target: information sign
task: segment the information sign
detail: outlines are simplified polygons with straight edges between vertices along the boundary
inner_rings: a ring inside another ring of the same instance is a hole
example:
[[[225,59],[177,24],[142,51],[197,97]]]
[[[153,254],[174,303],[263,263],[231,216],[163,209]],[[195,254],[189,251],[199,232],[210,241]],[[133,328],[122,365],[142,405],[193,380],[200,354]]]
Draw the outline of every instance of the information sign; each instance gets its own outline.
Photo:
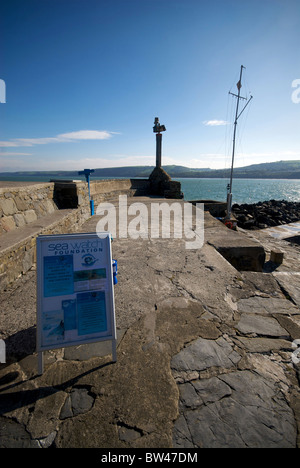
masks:
[[[101,233],[86,233],[59,235],[37,236],[37,349],[39,357],[39,373],[43,373],[43,351],[99,341],[111,340],[113,358],[116,362],[116,334],[113,281],[113,272],[111,248],[111,235],[107,232]]]

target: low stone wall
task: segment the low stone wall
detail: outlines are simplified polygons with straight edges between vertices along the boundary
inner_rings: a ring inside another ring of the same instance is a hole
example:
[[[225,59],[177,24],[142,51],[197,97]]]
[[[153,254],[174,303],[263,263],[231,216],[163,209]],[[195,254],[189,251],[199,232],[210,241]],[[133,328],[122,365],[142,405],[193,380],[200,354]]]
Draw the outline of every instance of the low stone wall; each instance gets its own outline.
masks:
[[[149,194],[150,183],[148,179],[108,179],[106,180],[99,180],[91,181],[90,186],[90,193],[91,197],[94,201],[95,207],[102,201],[116,197],[120,195],[136,196]],[[60,209],[65,208],[75,208],[87,204],[89,199],[88,186],[86,182],[80,181],[55,181],[54,188],[54,199],[56,204]]]
[[[89,200],[88,187],[86,182],[80,181],[53,181],[53,182],[21,186],[17,185],[4,188],[0,188],[0,235],[25,226],[59,209],[74,208],[82,207],[88,204]],[[113,179],[111,180],[100,180],[91,182],[91,196],[96,204],[109,198],[115,197],[121,194],[127,194],[128,196],[141,195],[145,195],[149,193],[149,179]]]
[[[60,234],[77,231],[85,220],[89,218],[89,211],[87,207],[84,210],[81,208],[73,210],[67,210],[57,211],[56,216],[50,215],[46,216],[39,222],[33,222],[22,230],[12,232],[2,236],[0,243],[0,290],[2,290],[17,279],[20,275],[24,274],[33,267],[36,262],[36,239],[38,235],[45,235]]]
[[[204,211],[209,211],[210,214],[215,217],[223,217],[226,215],[227,203],[213,200],[193,200],[189,203],[192,203],[194,206],[198,203],[203,203],[204,207]]]
[[[46,183],[44,184],[37,184],[24,186],[20,186],[4,188],[0,188],[0,235],[13,230],[17,228],[21,228],[26,225],[46,215],[54,212],[57,208],[53,198],[54,183]]]
[[[0,289],[2,290],[18,278],[21,274],[25,274],[36,263],[36,236],[41,235],[60,234],[76,232],[91,215],[89,201],[88,186],[86,182],[78,181],[55,181],[48,183],[22,186],[10,184],[9,188],[0,188]],[[99,202],[115,198],[119,195],[126,195],[130,196],[148,194],[149,179],[116,179],[93,181],[91,185],[91,195],[95,203],[95,212]]]
[[[113,196],[117,196],[122,194],[126,194],[129,196],[137,196],[148,195],[150,190],[150,183],[149,179],[111,179],[107,180],[95,181],[91,183],[91,195],[95,202],[99,201],[100,202],[104,199],[110,198]]]

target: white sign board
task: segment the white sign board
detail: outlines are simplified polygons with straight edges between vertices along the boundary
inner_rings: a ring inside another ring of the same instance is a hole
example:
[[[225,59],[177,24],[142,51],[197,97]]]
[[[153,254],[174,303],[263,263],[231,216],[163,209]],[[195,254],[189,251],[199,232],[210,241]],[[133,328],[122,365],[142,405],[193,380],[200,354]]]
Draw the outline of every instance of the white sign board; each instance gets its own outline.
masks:
[[[116,331],[114,303],[113,274],[110,232],[102,233],[88,233],[42,236],[37,236],[37,350],[39,354],[43,351],[99,341],[113,340],[113,359],[115,360]],[[41,370],[40,360],[39,358],[39,369]]]

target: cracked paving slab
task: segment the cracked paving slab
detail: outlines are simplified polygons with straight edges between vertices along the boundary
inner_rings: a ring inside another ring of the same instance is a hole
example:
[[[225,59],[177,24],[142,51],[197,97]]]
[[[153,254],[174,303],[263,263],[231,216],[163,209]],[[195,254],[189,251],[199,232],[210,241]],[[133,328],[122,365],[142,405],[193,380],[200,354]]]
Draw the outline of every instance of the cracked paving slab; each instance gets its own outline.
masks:
[[[241,448],[246,447],[291,448],[295,446],[297,432],[292,411],[283,397],[276,389],[275,385],[248,371],[239,371],[203,381],[192,382],[196,394],[199,395],[199,407],[191,411],[186,404],[186,399],[182,402],[184,409],[181,418],[175,423],[174,438],[174,446],[178,448],[194,447],[205,448],[223,448],[230,447]],[[209,397],[213,391],[214,399]]]

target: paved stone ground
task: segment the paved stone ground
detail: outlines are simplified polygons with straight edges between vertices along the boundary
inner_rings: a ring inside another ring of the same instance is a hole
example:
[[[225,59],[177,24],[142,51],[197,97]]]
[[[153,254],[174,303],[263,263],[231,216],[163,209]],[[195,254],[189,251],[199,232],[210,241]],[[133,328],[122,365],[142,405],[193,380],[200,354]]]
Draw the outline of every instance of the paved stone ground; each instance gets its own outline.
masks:
[[[35,272],[31,271],[0,295],[1,338],[6,339],[8,363],[0,366],[0,447],[58,447],[145,448],[282,447],[295,448],[300,446],[299,353],[300,340],[299,275],[300,271],[299,246],[259,233],[240,233],[264,244],[267,254],[279,241],[284,254],[284,264],[271,266],[267,258],[265,273],[238,272],[210,244],[216,230],[227,228],[206,216],[205,243],[201,249],[186,250],[183,239],[115,239],[112,245],[114,258],[118,259],[118,283],[115,287],[116,318],[118,331],[117,363],[112,363],[109,343],[101,343],[45,353],[45,370],[42,376],[37,375],[37,358],[35,352]],[[98,218],[94,215],[81,230],[87,232],[95,230]]]

